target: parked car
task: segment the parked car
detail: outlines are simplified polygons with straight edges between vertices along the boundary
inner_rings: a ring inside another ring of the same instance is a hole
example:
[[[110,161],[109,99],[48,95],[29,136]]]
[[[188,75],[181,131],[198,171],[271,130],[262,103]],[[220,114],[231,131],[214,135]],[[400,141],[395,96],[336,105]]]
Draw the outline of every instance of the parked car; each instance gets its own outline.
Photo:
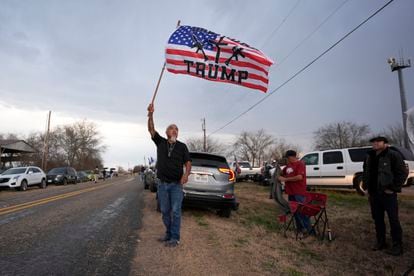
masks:
[[[46,181],[46,176],[42,169],[32,166],[27,167],[21,167],[11,168],[3,172],[0,176],[0,187],[16,188],[22,191],[26,191],[28,187],[33,185],[37,185],[41,188],[46,188],[47,184]]]
[[[147,168],[146,170],[145,168],[143,179],[144,185],[144,189],[150,189],[151,192],[155,192],[157,191],[156,180],[156,175],[155,171],[151,168]]]
[[[247,180],[252,179],[250,180],[258,181],[260,178],[261,173],[261,169],[252,167],[251,163],[247,161],[234,161],[229,163],[229,167],[235,172],[239,171],[236,175],[236,180],[239,181]],[[238,165],[239,170],[237,170],[237,163]]]
[[[77,179],[77,173],[75,169],[71,167],[57,167],[59,168],[54,168],[50,170],[47,174],[47,183],[50,184],[61,184],[65,185],[70,183],[77,184],[78,180]]]
[[[190,152],[190,157],[192,160],[192,169],[187,183],[184,187],[184,205],[189,206],[197,206],[206,207],[218,210],[218,215],[225,217],[230,217],[232,210],[236,210],[238,207],[234,191],[235,177],[235,173],[229,166],[225,157],[218,155],[196,152]]]
[[[90,179],[86,173],[87,172],[82,171],[78,171],[77,174],[77,179],[78,183],[85,182],[91,181],[90,180]]]
[[[362,181],[363,163],[367,154],[371,147],[360,147],[356,148],[336,149],[335,150],[317,151],[307,153],[300,159],[306,163],[307,183],[308,186],[341,187],[354,188],[361,194],[365,194],[366,191]],[[407,179],[405,185],[410,185],[414,184],[414,157],[411,152],[401,147],[391,146],[391,149],[400,153],[404,160],[409,174]]]
[[[95,179],[95,174],[93,170],[87,170],[85,171],[84,171],[87,176],[89,180],[90,181],[94,181]]]
[[[109,173],[109,175],[112,175],[114,177],[118,177],[118,172],[116,168],[110,168]]]

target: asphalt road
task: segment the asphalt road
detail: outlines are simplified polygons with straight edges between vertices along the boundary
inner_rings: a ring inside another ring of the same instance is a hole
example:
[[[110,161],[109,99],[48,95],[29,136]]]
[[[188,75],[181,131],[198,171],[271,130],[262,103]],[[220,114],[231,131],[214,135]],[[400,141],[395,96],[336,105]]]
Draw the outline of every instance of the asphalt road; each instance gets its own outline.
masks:
[[[24,192],[12,191],[0,191],[0,275],[128,275],[137,243],[137,235],[141,220],[143,203],[143,187],[136,177],[126,176],[121,176],[113,179],[95,184],[91,182],[74,185],[60,186],[52,185],[43,190],[35,187]]]

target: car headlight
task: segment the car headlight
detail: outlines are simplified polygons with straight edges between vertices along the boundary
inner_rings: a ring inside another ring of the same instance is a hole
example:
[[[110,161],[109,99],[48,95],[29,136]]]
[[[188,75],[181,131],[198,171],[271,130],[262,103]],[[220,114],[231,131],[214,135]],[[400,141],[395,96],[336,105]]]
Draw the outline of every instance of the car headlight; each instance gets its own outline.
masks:
[[[15,176],[11,179],[15,180],[18,180],[20,176],[19,174],[18,176]]]
[[[61,178],[63,176],[61,175],[57,175],[56,178]]]

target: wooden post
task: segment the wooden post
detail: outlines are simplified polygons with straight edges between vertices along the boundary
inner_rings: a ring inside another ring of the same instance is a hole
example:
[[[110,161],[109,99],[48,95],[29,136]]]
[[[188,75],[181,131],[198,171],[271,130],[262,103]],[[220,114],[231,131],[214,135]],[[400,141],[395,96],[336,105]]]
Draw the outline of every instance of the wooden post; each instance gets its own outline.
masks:
[[[153,105],[157,94],[158,92],[159,87],[164,71],[165,71],[166,63],[164,62],[159,78],[153,95],[151,103]],[[177,28],[180,26],[180,20],[178,20],[176,29]]]

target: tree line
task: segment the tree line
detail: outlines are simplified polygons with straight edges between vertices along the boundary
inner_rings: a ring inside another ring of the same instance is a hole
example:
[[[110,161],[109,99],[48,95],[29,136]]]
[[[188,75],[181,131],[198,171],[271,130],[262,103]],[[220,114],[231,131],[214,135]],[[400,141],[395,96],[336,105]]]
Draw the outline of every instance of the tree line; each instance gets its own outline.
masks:
[[[48,137],[47,164],[46,170],[50,168],[64,166],[70,166],[76,169],[92,169],[96,167],[103,167],[103,162],[102,155],[106,148],[101,137],[96,125],[92,122],[82,120],[72,124],[60,125],[51,130]],[[21,165],[32,165],[41,167],[44,149],[45,133],[39,132],[34,132],[24,137],[14,134],[0,134],[0,139],[19,139],[24,140],[35,149],[34,153],[21,155]]]
[[[266,161],[275,160],[283,164],[283,155],[289,148],[301,153],[302,148],[298,145],[277,137],[268,133],[263,129],[256,131],[243,131],[238,135],[233,143],[224,143],[217,139],[207,137],[207,145],[206,152],[218,154],[226,156],[229,160],[249,161],[255,166],[260,166]],[[362,124],[346,121],[339,121],[326,124],[313,132],[313,139],[311,142],[314,150],[324,150],[365,146],[369,145],[370,138],[377,135],[383,135],[387,137],[393,145],[399,146],[403,146],[404,140],[404,130],[402,126],[398,124],[390,126],[379,132],[373,132],[368,124]],[[192,151],[203,151],[203,138],[196,138],[192,137],[186,141],[188,148]]]

